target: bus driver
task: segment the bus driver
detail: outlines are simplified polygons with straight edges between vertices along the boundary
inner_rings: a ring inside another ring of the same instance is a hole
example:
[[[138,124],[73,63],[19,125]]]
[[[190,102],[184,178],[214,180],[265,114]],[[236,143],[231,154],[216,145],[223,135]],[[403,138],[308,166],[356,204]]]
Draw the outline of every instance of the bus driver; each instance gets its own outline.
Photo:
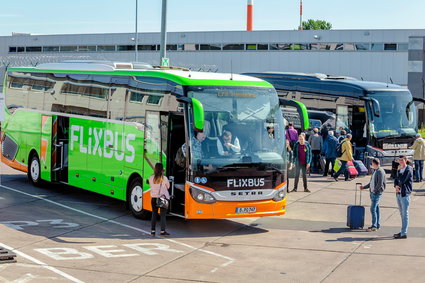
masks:
[[[222,135],[217,141],[217,146],[218,152],[220,156],[228,156],[233,155],[237,153],[240,153],[241,148],[240,146],[239,139],[235,136],[233,136],[231,132],[227,130],[224,130]]]

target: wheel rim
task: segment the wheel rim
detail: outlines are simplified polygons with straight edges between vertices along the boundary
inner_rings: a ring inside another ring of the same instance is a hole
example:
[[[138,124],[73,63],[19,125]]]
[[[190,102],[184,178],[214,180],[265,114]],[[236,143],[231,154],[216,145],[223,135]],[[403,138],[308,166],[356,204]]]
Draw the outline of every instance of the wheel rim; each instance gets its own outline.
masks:
[[[31,163],[30,169],[31,171],[31,177],[34,182],[37,182],[40,174],[40,167],[39,163],[37,159],[33,159]]]
[[[134,187],[133,188],[131,192],[131,205],[133,210],[137,212],[140,212],[142,209],[143,196],[143,192],[141,187],[142,186],[138,185]]]

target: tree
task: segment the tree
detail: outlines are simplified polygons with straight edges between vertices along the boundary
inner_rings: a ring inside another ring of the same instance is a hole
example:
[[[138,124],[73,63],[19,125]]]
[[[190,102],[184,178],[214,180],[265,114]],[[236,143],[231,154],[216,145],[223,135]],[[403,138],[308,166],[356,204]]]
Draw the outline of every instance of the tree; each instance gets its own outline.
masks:
[[[302,24],[302,29],[305,30],[329,30],[332,28],[332,24],[326,21],[320,20],[316,20],[310,19],[306,21],[303,21]]]

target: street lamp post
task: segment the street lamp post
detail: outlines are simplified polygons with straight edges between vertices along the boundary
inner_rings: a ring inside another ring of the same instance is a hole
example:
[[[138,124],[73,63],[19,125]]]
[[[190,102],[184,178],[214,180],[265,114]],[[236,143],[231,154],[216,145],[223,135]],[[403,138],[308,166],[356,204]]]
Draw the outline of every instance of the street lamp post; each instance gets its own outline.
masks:
[[[162,58],[166,58],[166,36],[167,10],[167,0],[162,0],[162,9],[161,28],[161,34],[160,53],[160,65],[162,65]]]
[[[135,62],[138,62],[138,0],[136,0],[135,18]]]

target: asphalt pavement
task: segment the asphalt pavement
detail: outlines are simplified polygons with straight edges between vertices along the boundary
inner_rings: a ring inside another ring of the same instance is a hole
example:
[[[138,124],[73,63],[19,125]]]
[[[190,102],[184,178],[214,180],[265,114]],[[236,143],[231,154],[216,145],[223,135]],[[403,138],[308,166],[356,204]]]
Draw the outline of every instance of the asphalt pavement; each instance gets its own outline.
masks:
[[[354,203],[354,190],[356,182],[368,183],[369,177],[361,177],[349,182],[335,182],[331,179],[313,175],[309,180],[310,193],[298,192],[289,194],[286,215],[275,217],[211,220],[186,220],[174,217],[167,218],[167,230],[172,234],[170,238],[150,237],[150,221],[139,220],[132,217],[123,202],[72,187],[58,185],[32,186],[25,175],[1,164],[0,209],[0,246],[12,250],[16,255],[17,263],[0,263],[0,282],[340,282],[425,282],[425,183],[415,183],[410,210],[410,224],[408,239],[394,240],[391,235],[400,232],[401,220],[396,204],[395,194],[390,181],[381,203],[382,226],[379,231],[351,230],[346,227],[347,206]],[[362,202],[366,207],[366,227],[370,225],[369,200],[368,192],[362,192]]]

